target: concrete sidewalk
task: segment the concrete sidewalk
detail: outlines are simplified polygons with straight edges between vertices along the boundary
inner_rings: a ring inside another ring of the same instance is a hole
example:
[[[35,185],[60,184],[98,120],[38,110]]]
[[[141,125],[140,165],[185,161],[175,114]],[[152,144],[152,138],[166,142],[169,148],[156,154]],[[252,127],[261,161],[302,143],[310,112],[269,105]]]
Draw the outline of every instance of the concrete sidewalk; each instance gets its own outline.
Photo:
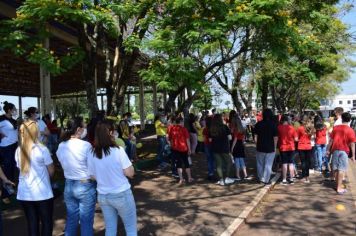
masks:
[[[183,186],[179,186],[176,180],[170,176],[170,171],[159,171],[155,169],[147,170],[138,173],[132,183],[132,187],[137,206],[138,224],[138,231],[139,235],[199,235],[205,236],[212,235],[219,235],[227,229],[231,224],[255,198],[265,188],[264,185],[258,184],[253,180],[243,181],[239,183],[227,186],[220,186],[206,181],[207,169],[205,156],[200,154],[194,157],[192,170],[193,176],[196,180],[193,184],[187,184]],[[26,235],[26,222],[20,206],[3,211],[4,236]],[[63,235],[66,213],[63,198],[61,197],[55,200],[54,219],[55,225],[53,235]],[[248,157],[246,158],[249,174],[255,174],[255,150],[254,145],[248,144],[246,149]],[[100,208],[97,206],[94,225],[95,235],[104,235],[105,226]],[[119,225],[119,235],[125,235],[123,229],[122,225]]]
[[[351,162],[348,174],[348,182],[346,185],[349,191],[344,195],[337,195],[334,189],[335,183],[325,181],[322,175],[318,174],[310,174],[311,183],[307,184],[302,181],[298,181],[293,185],[284,186],[279,184],[275,185],[274,189],[266,196],[264,200],[244,225],[239,228],[235,235],[261,236],[290,235],[356,235],[356,213],[355,209],[356,171],[356,165]]]

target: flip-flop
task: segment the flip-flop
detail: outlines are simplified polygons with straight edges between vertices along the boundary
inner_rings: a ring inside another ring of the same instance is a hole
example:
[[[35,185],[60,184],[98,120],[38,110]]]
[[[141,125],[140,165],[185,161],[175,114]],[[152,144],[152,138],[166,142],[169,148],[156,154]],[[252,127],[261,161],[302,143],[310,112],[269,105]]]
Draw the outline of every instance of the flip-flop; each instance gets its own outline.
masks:
[[[338,195],[342,195],[346,193],[347,193],[347,189],[343,189],[343,190],[337,192]]]

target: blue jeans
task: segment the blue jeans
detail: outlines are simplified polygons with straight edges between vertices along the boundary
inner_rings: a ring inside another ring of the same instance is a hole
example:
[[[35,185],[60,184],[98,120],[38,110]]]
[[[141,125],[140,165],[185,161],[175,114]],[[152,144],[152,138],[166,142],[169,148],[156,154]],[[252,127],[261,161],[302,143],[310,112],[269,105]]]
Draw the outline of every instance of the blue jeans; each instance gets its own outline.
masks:
[[[235,167],[238,169],[246,168],[245,161],[244,163],[244,158],[238,157],[234,157]]]
[[[164,163],[164,154],[163,156],[165,149],[165,147],[167,143],[166,137],[164,136],[157,136],[157,140],[159,145],[158,144],[157,157],[157,161],[161,164],[163,161]]]
[[[320,171],[322,171],[322,166],[324,163],[326,167],[326,171],[328,171],[328,160],[325,154],[326,154],[326,145],[324,144],[320,145],[316,145],[317,162],[317,169]]]
[[[215,161],[214,156],[211,150],[211,146],[205,144],[204,147],[204,151],[207,159],[208,169],[208,174],[209,176],[213,176],[214,174],[215,165]]]
[[[98,201],[102,210],[104,217],[106,227],[105,236],[116,236],[117,234],[118,215],[120,216],[124,224],[125,230],[127,236],[137,236],[137,222],[136,207],[133,195],[131,189],[126,190],[120,193],[104,194],[98,194]]]
[[[15,152],[18,146],[18,144],[16,143],[5,147],[0,147],[0,161],[2,168],[3,171],[5,175],[9,180],[14,181],[15,179],[16,162],[15,159]],[[2,187],[2,198],[6,198],[10,196],[6,189]]]
[[[94,216],[96,200],[96,185],[94,181],[82,182],[79,180],[72,180],[66,179],[65,183],[64,196],[64,200],[66,205],[67,215],[67,219],[65,229],[65,236],[73,236],[77,235],[77,227],[80,220],[81,235],[93,235],[93,230]]]

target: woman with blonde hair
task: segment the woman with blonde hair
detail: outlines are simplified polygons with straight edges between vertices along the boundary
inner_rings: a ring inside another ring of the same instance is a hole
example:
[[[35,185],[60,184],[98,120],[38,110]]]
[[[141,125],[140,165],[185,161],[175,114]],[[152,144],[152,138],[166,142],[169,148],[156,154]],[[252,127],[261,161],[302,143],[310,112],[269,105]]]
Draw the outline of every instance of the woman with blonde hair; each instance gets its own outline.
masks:
[[[20,126],[20,145],[17,149],[15,155],[15,160],[20,171],[18,187],[17,197],[24,210],[27,221],[28,231],[28,235],[34,236],[37,235],[48,236],[52,235],[53,225],[53,194],[50,182],[50,176],[52,176],[54,172],[54,167],[49,150],[42,144],[38,141],[39,133],[39,129],[37,123],[29,119]],[[41,231],[40,228],[40,222],[41,224]]]
[[[305,178],[305,183],[309,183],[309,170],[311,161],[312,153],[312,148],[311,141],[312,137],[315,133],[315,129],[313,124],[309,118],[308,116],[303,116],[303,118],[301,122],[301,126],[299,126],[297,130],[298,142],[298,149],[299,155],[302,165],[302,178]]]

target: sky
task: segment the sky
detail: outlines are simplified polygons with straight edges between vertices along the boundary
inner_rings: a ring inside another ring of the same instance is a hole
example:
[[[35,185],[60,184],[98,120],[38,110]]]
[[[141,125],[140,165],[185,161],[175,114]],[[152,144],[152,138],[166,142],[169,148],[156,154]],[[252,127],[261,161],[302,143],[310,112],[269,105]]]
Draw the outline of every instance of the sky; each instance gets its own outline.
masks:
[[[356,68],[355,68],[354,72],[350,74],[348,80],[340,85],[340,94],[356,94]],[[350,27],[349,31],[356,36],[356,7],[354,6],[346,15],[340,16],[340,19],[344,22]],[[29,98],[27,97],[22,99],[23,111],[28,108],[28,107],[33,106],[37,107],[37,98]],[[15,104],[16,108],[18,105],[18,97],[10,96],[4,96],[0,95],[0,101],[1,103],[5,101],[11,102],[11,103]],[[230,100],[229,96],[224,96],[223,94],[222,98],[223,102],[220,102],[219,107],[224,108],[225,108],[225,102],[226,100]],[[350,2],[356,5],[356,1],[354,0],[353,1],[349,0],[350,1],[345,0],[341,2]],[[350,55],[351,58],[356,61],[356,54],[352,55]],[[98,104],[100,108],[101,106],[101,101],[98,97]],[[3,104],[0,104],[0,111],[3,106]],[[356,44],[356,37],[354,41]]]
[[[356,68],[353,73],[351,73],[349,78],[348,81],[345,82],[341,84],[342,92],[340,93],[345,94],[356,94]],[[342,21],[349,25],[350,27],[349,32],[353,34],[356,38],[356,6],[354,6],[349,13],[344,16],[340,17]],[[354,53],[355,54],[350,57],[354,60],[356,60],[356,54]],[[354,5],[355,3],[356,5],[356,1],[352,1]],[[354,43],[356,40],[355,38]]]

